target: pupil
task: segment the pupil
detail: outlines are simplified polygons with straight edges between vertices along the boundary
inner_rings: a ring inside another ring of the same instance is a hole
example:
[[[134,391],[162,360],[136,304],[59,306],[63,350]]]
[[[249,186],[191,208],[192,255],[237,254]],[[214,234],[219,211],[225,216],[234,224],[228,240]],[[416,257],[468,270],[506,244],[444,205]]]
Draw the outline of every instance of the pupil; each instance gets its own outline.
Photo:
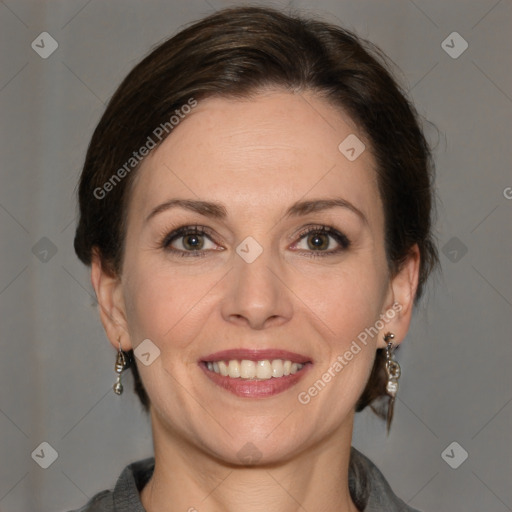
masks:
[[[310,249],[311,248],[312,248],[316,250],[319,249],[324,249],[328,246],[328,241],[326,236],[321,234],[315,234],[317,235],[312,235],[309,240]]]
[[[200,249],[203,245],[201,240],[199,236],[194,234],[195,235],[189,235],[185,237],[184,242],[185,247],[189,249]]]

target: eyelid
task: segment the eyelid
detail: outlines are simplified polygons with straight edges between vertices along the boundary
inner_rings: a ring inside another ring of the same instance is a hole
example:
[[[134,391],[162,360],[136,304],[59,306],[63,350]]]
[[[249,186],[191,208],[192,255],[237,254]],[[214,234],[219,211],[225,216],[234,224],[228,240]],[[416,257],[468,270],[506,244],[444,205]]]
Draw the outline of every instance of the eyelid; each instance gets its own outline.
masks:
[[[341,243],[347,244],[347,247],[351,243],[348,237],[344,233],[333,227],[328,225],[320,224],[313,224],[301,228],[300,230],[289,237],[289,239],[295,240],[304,238],[308,234],[317,232],[326,234],[331,236],[336,239]],[[344,241],[342,242],[337,239],[341,239]]]
[[[212,239],[215,236],[213,230],[205,226],[197,225],[183,225],[176,228],[169,230],[165,230],[163,236],[161,237],[161,241],[160,245],[164,248],[168,247],[170,243],[176,239],[187,235],[188,234],[195,234],[195,233],[208,236],[213,243],[219,244]]]

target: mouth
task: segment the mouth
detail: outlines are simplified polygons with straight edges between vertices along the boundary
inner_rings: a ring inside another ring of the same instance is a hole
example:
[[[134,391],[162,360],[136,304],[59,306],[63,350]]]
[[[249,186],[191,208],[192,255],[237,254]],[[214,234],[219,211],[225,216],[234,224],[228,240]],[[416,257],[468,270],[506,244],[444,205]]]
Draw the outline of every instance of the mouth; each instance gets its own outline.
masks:
[[[281,350],[249,350],[235,349],[212,354],[199,361],[199,365],[213,383],[238,396],[258,398],[269,397],[287,390],[298,382],[307,372],[313,363],[310,358],[299,354]]]

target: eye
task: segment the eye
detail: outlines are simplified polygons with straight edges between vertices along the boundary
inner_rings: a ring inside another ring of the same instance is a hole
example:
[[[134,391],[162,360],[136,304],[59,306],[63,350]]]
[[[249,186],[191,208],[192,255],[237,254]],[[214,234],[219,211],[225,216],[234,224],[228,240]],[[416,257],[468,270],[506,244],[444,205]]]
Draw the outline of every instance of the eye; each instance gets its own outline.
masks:
[[[183,226],[166,235],[161,245],[166,251],[177,254],[181,256],[204,256],[204,252],[210,250],[219,250],[219,246],[213,242],[207,228],[200,226]]]
[[[291,248],[303,251],[307,251],[310,256],[325,256],[337,254],[347,249],[350,245],[349,239],[342,233],[335,229],[328,226],[311,226],[299,234],[299,241]]]

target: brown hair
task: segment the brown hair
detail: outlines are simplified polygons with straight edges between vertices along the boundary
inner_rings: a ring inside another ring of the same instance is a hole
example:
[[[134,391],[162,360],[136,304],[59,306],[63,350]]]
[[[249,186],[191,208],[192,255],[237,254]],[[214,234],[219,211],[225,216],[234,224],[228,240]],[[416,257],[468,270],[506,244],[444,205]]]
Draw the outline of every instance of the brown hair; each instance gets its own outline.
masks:
[[[288,15],[269,8],[245,7],[222,10],[193,24],[158,46],[131,71],[115,92],[94,132],[87,153],[79,185],[80,218],[74,241],[75,251],[83,263],[90,265],[93,248],[97,248],[104,266],[115,275],[121,274],[126,214],[130,188],[139,163],[133,161],[134,151],[146,145],[150,137],[157,147],[172,130],[155,142],[155,128],[168,124],[171,116],[192,100],[197,101],[207,97],[246,98],[266,87],[277,87],[292,91],[314,91],[349,114],[369,139],[377,165],[379,190],[384,204],[386,252],[390,273],[396,273],[414,245],[418,245],[420,253],[420,272],[416,300],[421,296],[427,277],[439,261],[431,231],[433,208],[433,168],[430,150],[422,131],[416,111],[389,71],[391,64],[378,48],[345,29],[315,19]],[[383,349],[378,349],[369,382],[356,405],[357,412],[369,405],[379,416],[384,417],[386,391]],[[149,400],[138,373],[136,365],[132,364],[136,391],[145,409],[149,409]]]

